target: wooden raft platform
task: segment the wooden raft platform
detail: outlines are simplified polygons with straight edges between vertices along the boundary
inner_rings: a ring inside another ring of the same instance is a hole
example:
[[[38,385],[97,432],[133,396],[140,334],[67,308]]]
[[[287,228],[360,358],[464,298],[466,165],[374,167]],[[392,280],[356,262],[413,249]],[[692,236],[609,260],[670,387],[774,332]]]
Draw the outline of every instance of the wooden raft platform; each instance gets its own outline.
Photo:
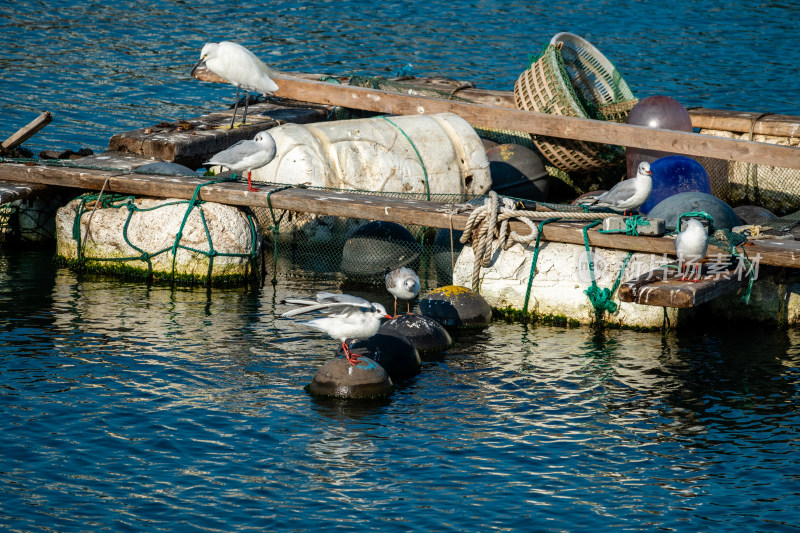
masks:
[[[687,280],[682,280],[676,264],[671,264],[661,269],[653,270],[634,279],[621,283],[618,289],[618,296],[620,301],[660,307],[690,308],[712,300],[718,297],[738,290],[746,282],[746,277],[732,270],[725,271],[714,275],[706,275],[697,281]]]

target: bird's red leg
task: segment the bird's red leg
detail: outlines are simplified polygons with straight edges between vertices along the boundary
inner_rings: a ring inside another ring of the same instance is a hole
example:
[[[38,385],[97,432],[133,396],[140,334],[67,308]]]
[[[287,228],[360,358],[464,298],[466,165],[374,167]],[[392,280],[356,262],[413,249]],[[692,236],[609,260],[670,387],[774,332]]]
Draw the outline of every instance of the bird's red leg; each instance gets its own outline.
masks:
[[[248,171],[247,175],[248,183],[248,190],[251,191],[258,191],[259,189],[260,188],[255,188],[252,186],[251,179],[251,171]]]
[[[361,362],[360,355],[356,354],[353,354],[346,342],[342,340],[342,348],[345,354],[345,356],[349,363],[353,365],[356,365]]]

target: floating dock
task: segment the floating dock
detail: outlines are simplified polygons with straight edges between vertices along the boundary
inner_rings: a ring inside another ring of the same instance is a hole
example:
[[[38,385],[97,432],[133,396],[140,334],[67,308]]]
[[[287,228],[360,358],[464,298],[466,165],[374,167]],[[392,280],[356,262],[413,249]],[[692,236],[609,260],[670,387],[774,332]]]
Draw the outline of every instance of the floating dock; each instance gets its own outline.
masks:
[[[245,183],[193,176],[170,176],[136,171],[139,166],[156,161],[169,161],[195,169],[215,153],[257,133],[285,123],[307,124],[324,121],[337,106],[390,114],[423,114],[445,112],[457,113],[476,127],[502,124],[504,128],[529,133],[666,151],[705,157],[800,169],[800,148],[738,140],[569,117],[555,116],[514,109],[507,94],[479,90],[460,84],[452,93],[469,94],[470,102],[404,94],[318,81],[307,75],[277,77],[280,88],[274,101],[250,106],[247,126],[229,129],[230,112],[215,113],[172,123],[161,123],[116,135],[110,140],[109,151],[61,165],[54,162],[0,163],[0,204],[65,188],[159,198],[193,199],[233,206],[361,219],[460,231],[466,229],[473,205],[456,207],[450,204],[360,192],[321,190],[277,185],[264,186],[258,191],[248,191]],[[651,272],[633,279],[620,280],[617,297],[620,302],[680,309],[693,308],[739,290],[743,284],[737,279],[725,276],[693,283]],[[586,220],[572,220],[562,213],[564,219],[541,226],[541,242],[674,257],[673,237],[650,237],[600,232],[596,227],[585,231]],[[742,128],[746,122],[751,130],[774,133],[800,126],[793,117],[772,116],[757,120],[748,114],[691,110],[693,124]],[[790,270],[800,265],[800,242],[786,239],[748,241],[747,254],[758,259],[760,265]],[[530,225],[512,218],[509,222],[510,230],[524,236],[531,232]],[[541,219],[553,215],[551,209],[531,203],[523,208],[543,213]],[[422,85],[438,88],[452,87],[452,82],[417,80]],[[731,253],[711,246],[707,255]],[[214,81],[209,73],[200,73],[199,78]]]

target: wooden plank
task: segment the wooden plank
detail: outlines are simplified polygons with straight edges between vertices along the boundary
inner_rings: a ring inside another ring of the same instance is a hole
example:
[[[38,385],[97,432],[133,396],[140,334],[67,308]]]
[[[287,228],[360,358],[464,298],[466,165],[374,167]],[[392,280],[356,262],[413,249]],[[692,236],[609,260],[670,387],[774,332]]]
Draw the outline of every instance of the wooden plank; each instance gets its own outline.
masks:
[[[0,181],[0,204],[3,204],[26,198],[32,197],[50,190],[52,188],[45,185],[37,184],[26,184],[18,182]]]
[[[549,136],[664,151],[792,168],[800,168],[800,148],[731,139],[609,122],[546,114],[506,108],[403,94],[391,93],[385,91],[284,77],[278,79],[279,89],[275,96],[298,98],[315,103],[340,106],[399,115],[408,115],[450,112],[459,115],[474,126],[501,128]]]
[[[708,275],[699,281],[681,281],[681,274],[674,268],[655,269],[634,279],[621,283],[618,289],[618,296],[620,301],[661,307],[690,308],[712,300],[718,297],[738,290],[743,284],[745,278],[739,279],[737,273],[732,271],[723,272],[718,275]]]
[[[275,192],[267,186],[256,192],[247,191],[246,183],[228,182],[203,187],[198,197],[203,200],[232,205],[269,208],[270,204],[275,209],[386,221],[440,228],[464,229],[469,213],[451,214],[447,205],[440,203],[362,194],[292,188]],[[190,199],[197,186],[208,181],[204,178],[159,176],[153,175],[40,165],[29,166],[11,163],[0,163],[0,179],[19,182],[66,186],[97,191],[104,187],[108,192],[168,198]],[[674,256],[674,246],[672,237],[649,237],[614,234],[603,234],[594,229],[587,232],[592,246]],[[800,242],[785,240],[758,240],[747,246],[748,257],[758,257],[760,264],[797,268],[800,264]],[[584,243],[582,229],[587,222],[554,222],[544,226],[543,239],[547,241],[571,243],[580,245]],[[511,229],[521,235],[528,235],[529,229],[523,222],[511,221]],[[708,257],[725,251],[709,246]]]
[[[766,116],[759,112],[742,112],[704,108],[692,108],[688,110],[694,128],[704,128],[740,132],[749,132],[753,119],[761,117],[755,124],[754,133],[786,137],[800,137],[800,117],[790,115],[770,114]],[[472,87],[457,90],[456,95],[472,102],[493,106],[517,109],[513,91],[505,91],[489,90]],[[388,78],[389,81],[397,81],[442,90],[446,88],[433,79],[421,77],[409,79],[399,78]],[[223,79],[202,67],[194,73],[197,78],[204,81],[228,83]],[[328,75],[291,72],[293,73],[278,73],[278,76],[290,76],[302,79],[317,81]],[[334,76],[346,85],[350,78],[346,76]]]
[[[258,104],[249,107],[247,125],[229,128],[232,111],[211,114],[175,123],[162,123],[152,126],[114,135],[109,142],[109,149],[184,165],[190,168],[199,168],[211,155],[227,148],[240,140],[251,139],[259,132],[287,122],[300,123],[318,122],[324,119],[327,114],[325,109],[305,107],[301,108],[288,107],[272,104]]]
[[[6,150],[11,150],[21,144],[34,135],[52,121],[52,116],[49,111],[41,114],[35,119],[2,142],[2,148]]]
[[[742,112],[722,110],[716,110],[701,108],[689,109],[693,127],[742,133],[748,133],[752,126],[754,134],[759,134],[794,138],[800,136],[800,117],[785,115],[769,114],[753,112]]]

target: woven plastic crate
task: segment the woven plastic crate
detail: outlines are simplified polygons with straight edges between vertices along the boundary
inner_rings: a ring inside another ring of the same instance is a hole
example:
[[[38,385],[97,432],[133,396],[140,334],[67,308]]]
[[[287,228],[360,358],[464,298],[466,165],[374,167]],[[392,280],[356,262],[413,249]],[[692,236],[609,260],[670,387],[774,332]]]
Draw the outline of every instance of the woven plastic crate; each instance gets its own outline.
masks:
[[[559,47],[564,67],[573,88],[586,107],[587,114],[591,116],[595,115],[593,105],[597,110],[601,118],[611,121],[624,122],[630,109],[638,102],[628,85],[614,66],[594,45],[579,36],[566,32],[560,32],[552,38],[550,44]]]
[[[517,106],[521,109],[573,117],[624,122],[630,109],[637,102],[628,86],[610,62],[592,45],[578,36],[567,33],[560,33],[555,36],[542,54],[517,80],[514,91]],[[546,136],[532,135],[533,142],[552,165],[565,171],[586,172],[599,169],[615,164],[624,154],[623,147]]]

